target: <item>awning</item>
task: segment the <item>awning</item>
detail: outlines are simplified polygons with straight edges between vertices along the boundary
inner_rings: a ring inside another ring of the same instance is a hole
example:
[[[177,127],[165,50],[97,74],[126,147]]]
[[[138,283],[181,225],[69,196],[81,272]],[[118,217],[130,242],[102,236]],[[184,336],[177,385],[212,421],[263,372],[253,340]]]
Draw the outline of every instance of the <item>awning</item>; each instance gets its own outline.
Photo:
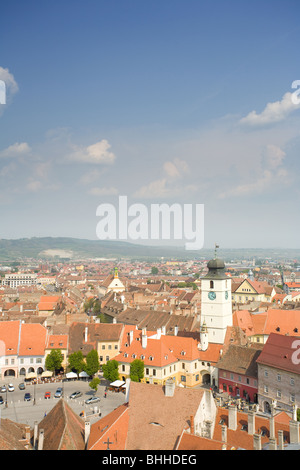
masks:
[[[52,371],[44,371],[41,375],[41,377],[52,377],[53,373]]]
[[[31,372],[27,374],[26,374],[25,378],[28,379],[37,378],[37,374],[35,372]]]
[[[89,375],[84,371],[83,371],[79,373],[79,377],[89,377]]]
[[[115,387],[120,387],[126,384],[125,383],[124,381],[123,381],[117,380],[115,381],[111,383],[110,382],[110,386]]]
[[[70,372],[66,374],[66,378],[78,378],[78,375],[77,374],[73,372]]]

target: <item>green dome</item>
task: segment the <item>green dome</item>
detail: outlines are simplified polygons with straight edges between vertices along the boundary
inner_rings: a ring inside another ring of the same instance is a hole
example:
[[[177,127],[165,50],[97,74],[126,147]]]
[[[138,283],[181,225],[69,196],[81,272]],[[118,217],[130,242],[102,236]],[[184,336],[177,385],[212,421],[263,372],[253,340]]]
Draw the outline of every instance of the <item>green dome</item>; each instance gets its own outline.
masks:
[[[217,258],[210,260],[207,265],[208,269],[208,273],[204,276],[204,278],[213,279],[226,279],[227,277],[225,273],[225,264],[223,260],[218,258]]]

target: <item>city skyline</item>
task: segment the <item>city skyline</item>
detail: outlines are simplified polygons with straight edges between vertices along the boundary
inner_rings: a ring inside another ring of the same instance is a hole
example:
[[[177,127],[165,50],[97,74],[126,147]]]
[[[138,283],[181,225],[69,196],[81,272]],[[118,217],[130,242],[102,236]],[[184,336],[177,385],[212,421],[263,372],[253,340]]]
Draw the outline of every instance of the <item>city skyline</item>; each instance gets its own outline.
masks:
[[[297,58],[299,36],[298,5],[296,1],[252,2],[216,2],[212,5],[197,1],[113,1],[87,1],[39,3],[32,0],[25,3],[14,0],[1,8],[4,20],[0,35],[1,45],[0,79],[6,83],[7,104],[0,104],[0,211],[2,218],[1,238],[43,237],[47,236],[96,239],[97,207],[103,203],[118,204],[119,195],[127,196],[130,204],[204,204],[204,248],[213,247],[216,241],[225,248],[300,248],[297,233],[300,227],[298,218],[299,196],[298,182],[300,135],[300,104],[293,99],[293,82],[300,79]]]

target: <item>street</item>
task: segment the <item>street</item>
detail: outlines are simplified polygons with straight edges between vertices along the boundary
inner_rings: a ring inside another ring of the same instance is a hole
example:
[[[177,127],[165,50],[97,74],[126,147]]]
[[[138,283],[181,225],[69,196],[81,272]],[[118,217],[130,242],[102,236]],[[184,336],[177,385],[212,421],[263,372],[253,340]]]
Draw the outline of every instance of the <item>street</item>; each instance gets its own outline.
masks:
[[[83,410],[88,417],[93,422],[98,420],[100,411],[102,417],[108,414],[114,409],[125,402],[125,396],[123,393],[107,392],[107,398],[104,397],[105,384],[99,386],[96,393],[90,388],[88,382],[80,380],[31,385],[26,385],[26,390],[19,390],[18,386],[22,379],[11,378],[7,378],[0,383],[0,387],[9,383],[13,383],[15,390],[11,392],[0,393],[4,401],[0,406],[0,418],[8,418],[15,422],[29,425],[33,428],[35,420],[40,422],[43,418],[55,405],[60,400],[53,397],[58,387],[63,388],[64,395],[64,399],[78,416]],[[85,404],[85,400],[93,396],[100,397],[100,401],[89,405]],[[78,391],[82,392],[82,396],[73,400],[69,398],[72,393]],[[24,401],[24,395],[29,392],[31,395],[31,401]],[[51,399],[44,399],[45,392],[51,392]],[[96,410],[96,413],[92,413]]]

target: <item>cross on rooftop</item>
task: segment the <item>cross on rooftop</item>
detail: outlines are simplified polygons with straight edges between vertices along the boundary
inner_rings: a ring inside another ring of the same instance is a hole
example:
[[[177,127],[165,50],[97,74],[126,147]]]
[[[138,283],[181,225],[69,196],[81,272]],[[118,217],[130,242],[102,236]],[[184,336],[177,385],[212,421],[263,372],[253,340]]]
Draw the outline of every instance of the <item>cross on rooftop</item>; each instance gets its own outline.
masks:
[[[110,450],[110,449],[109,445],[114,443],[108,439],[110,438],[108,437],[107,441],[104,442],[104,444],[107,444],[107,449],[105,450]]]
[[[215,257],[214,255],[215,259],[217,259],[217,250],[219,247],[219,245],[215,243]]]

